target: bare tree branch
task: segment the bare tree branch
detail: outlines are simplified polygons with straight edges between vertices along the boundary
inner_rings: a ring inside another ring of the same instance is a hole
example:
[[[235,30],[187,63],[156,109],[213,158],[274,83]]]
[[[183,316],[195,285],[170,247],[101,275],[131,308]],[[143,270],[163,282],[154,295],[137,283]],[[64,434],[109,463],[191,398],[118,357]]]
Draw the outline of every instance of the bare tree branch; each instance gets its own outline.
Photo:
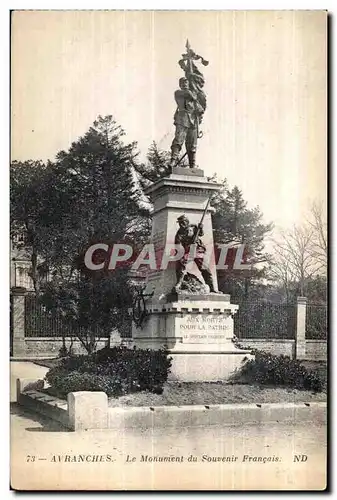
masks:
[[[282,231],[279,238],[273,240],[274,246],[274,251],[273,260],[270,267],[269,275],[273,280],[283,285],[288,298],[289,292],[289,287],[297,282],[300,293],[304,296],[307,280],[326,272],[327,258],[327,248],[326,225],[324,222],[322,207],[318,204],[313,204],[310,210],[310,220],[287,231]]]

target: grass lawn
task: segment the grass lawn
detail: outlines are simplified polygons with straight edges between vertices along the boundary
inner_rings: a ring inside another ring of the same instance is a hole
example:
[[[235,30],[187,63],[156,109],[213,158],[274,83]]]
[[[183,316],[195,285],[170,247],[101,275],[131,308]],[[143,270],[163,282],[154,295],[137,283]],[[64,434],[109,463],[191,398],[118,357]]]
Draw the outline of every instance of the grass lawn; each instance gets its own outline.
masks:
[[[288,388],[272,387],[260,387],[256,385],[248,385],[230,384],[218,382],[193,382],[187,383],[167,382],[161,395],[145,392],[141,392],[127,395],[116,398],[109,398],[109,406],[114,407],[137,406],[157,406],[174,405],[178,406],[189,405],[206,405],[240,403],[264,403],[326,401],[326,392],[316,393],[310,391],[306,391]]]

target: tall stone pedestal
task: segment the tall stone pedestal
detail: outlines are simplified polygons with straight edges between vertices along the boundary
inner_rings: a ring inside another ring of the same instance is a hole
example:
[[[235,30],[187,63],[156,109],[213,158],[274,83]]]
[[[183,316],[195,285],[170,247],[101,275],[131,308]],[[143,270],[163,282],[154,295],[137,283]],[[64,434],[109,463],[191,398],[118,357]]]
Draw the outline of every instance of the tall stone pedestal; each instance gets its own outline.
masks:
[[[178,293],[171,291],[176,283],[175,261],[165,268],[160,268],[160,261],[169,251],[169,245],[173,244],[178,227],[177,218],[184,214],[192,224],[198,224],[206,207],[209,196],[220,190],[221,186],[216,183],[207,181],[200,169],[174,169],[171,175],[158,181],[148,189],[153,206],[152,240],[157,254],[157,269],[149,272],[145,294],[154,294],[146,303],[148,315],[141,327],[133,326],[133,343],[140,348],[160,349],[164,347],[168,348],[172,357],[171,379],[186,381],[214,381],[227,379],[233,371],[241,366],[245,358],[250,357],[249,351],[240,350],[233,344],[233,317],[239,306],[230,303],[230,296],[218,293],[208,293],[208,287],[204,285],[205,293],[192,293],[183,290]],[[202,240],[207,248],[208,263],[216,289],[217,287],[216,265],[213,254],[213,235],[211,215],[212,209],[208,208],[203,221],[204,233]],[[187,267],[188,272],[203,281],[195,263],[191,262]]]

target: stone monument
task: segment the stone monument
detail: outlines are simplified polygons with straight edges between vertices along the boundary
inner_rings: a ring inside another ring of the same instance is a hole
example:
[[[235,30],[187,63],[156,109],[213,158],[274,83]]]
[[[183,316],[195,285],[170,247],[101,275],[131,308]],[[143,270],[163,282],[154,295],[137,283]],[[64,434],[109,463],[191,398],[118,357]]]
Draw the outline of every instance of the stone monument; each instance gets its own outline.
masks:
[[[180,81],[180,89],[175,92],[177,107],[174,119],[176,130],[171,149],[170,174],[160,179],[148,188],[146,192],[153,204],[151,241],[156,255],[156,268],[149,272],[143,296],[144,313],[140,322],[133,324],[132,335],[136,347],[156,349],[166,347],[172,358],[171,379],[185,381],[209,381],[224,380],[250,356],[249,351],[240,350],[234,344],[233,317],[239,306],[230,303],[230,296],[218,291],[212,224],[210,198],[222,188],[218,183],[208,181],[202,170],[195,166],[197,139],[201,137],[199,126],[206,107],[206,98],[203,91],[204,79],[194,62],[200,59],[205,66],[209,63],[200,56],[196,55],[187,42],[187,52],[179,62],[186,75]],[[190,167],[179,167],[178,156],[182,148],[184,140]]]

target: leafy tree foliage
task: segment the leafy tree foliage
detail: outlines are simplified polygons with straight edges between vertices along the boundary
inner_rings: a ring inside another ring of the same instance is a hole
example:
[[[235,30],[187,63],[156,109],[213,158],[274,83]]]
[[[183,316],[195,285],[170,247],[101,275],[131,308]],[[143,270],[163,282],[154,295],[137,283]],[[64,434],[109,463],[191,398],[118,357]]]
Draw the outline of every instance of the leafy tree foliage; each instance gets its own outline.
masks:
[[[226,244],[233,243],[246,245],[243,257],[244,263],[252,267],[248,270],[232,270],[218,271],[219,288],[223,291],[234,295],[237,299],[244,298],[248,298],[253,292],[252,285],[257,284],[260,279],[265,275],[265,266],[271,257],[264,252],[264,238],[272,229],[272,224],[264,224],[262,221],[263,216],[258,206],[252,209],[247,207],[247,203],[244,199],[241,190],[236,186],[230,190],[224,181],[222,190],[212,201],[212,206],[216,209],[213,218],[213,227],[215,244]],[[235,257],[235,251],[229,251],[228,256],[232,255],[232,262]]]
[[[164,176],[169,175],[170,171],[169,163],[170,159],[170,153],[166,151],[159,148],[156,142],[153,142],[149,148],[146,163],[135,164],[135,168],[137,172],[140,185],[143,189],[147,187]],[[188,158],[181,156],[182,159],[179,163],[179,167],[188,167]]]
[[[11,164],[10,177],[10,202],[11,206],[10,215],[10,226],[11,238],[17,248],[24,251],[31,264],[30,275],[32,279],[36,293],[39,293],[41,280],[45,277],[46,268],[45,263],[45,257],[49,250],[50,234],[50,222],[54,214],[53,208],[53,171],[51,163],[47,163],[47,165],[40,161],[27,161],[23,162],[15,161]]]
[[[69,152],[62,151],[57,155],[56,162],[45,167],[39,163],[13,164],[12,212],[12,222],[13,232],[25,229],[27,236],[25,241],[33,246],[36,259],[41,259],[49,269],[52,281],[40,285],[42,295],[41,300],[50,308],[56,305],[69,320],[77,322],[85,328],[81,340],[89,352],[94,351],[97,326],[104,332],[120,326],[131,302],[132,285],[126,269],[88,273],[83,260],[85,252],[91,244],[98,242],[111,246],[115,242],[134,241],[149,233],[149,222],[148,211],[140,205],[141,192],[137,186],[134,171],[137,156],[136,143],[124,144],[122,140],[124,133],[111,116],[98,118],[86,134],[71,145]]]
[[[150,185],[157,180],[164,176],[169,174],[170,170],[168,165],[170,158],[168,151],[160,150],[155,142],[153,142],[150,147],[147,155],[147,159],[146,163],[142,163],[135,166],[137,172],[140,185],[143,189]]]

